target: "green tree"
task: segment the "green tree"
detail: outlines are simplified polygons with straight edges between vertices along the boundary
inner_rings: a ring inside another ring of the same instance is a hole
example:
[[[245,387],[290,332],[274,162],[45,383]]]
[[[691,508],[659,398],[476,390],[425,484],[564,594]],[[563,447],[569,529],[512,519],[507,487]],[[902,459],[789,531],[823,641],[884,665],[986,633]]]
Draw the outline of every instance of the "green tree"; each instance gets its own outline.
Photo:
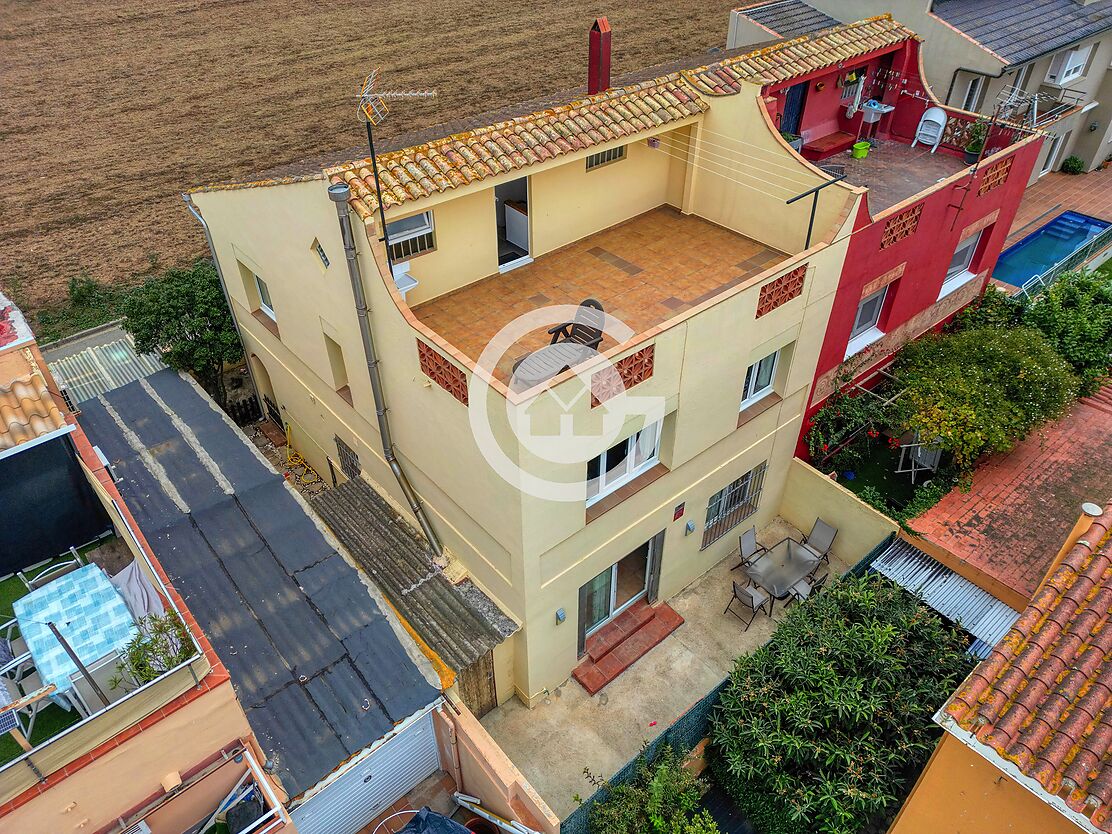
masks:
[[[123,309],[126,319],[123,326],[133,336],[139,352],[157,352],[170,367],[195,373],[200,383],[222,407],[226,404],[223,370],[225,363],[236,363],[243,357],[242,347],[212,262],[198,259],[190,268],[174,268],[140,286],[125,299]]]
[[[953,456],[957,469],[970,473],[978,458],[985,453],[1006,451],[1040,422],[1060,416],[1077,394],[1078,382],[1070,367],[1041,332],[1028,326],[1008,329],[987,327],[940,335],[929,335],[907,345],[900,353],[893,369],[905,392],[894,405],[893,417],[903,430],[915,430],[925,442],[935,441]]]
[[[1112,354],[1112,278],[1099,272],[1072,272],[1064,275],[1031,302],[1024,314],[1024,323],[1041,331],[1080,377],[1082,394],[1092,394],[1108,376]]]
[[[828,834],[857,834],[870,822],[892,811],[931,753],[939,733],[931,717],[971,667],[962,634],[946,625],[915,598],[877,574],[859,578],[848,577],[791,610],[765,646],[737,661],[712,717],[710,762],[715,780],[734,797],[760,834],[795,834],[806,831]]]

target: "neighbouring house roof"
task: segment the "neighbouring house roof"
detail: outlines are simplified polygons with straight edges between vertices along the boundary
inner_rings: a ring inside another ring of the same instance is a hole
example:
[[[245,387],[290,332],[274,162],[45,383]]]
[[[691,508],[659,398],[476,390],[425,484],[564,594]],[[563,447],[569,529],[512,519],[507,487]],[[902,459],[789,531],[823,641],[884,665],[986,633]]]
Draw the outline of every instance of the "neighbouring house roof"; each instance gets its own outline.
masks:
[[[75,350],[62,352],[59,348],[44,353],[49,367],[60,387],[66,389],[73,403],[80,403],[127,383],[155,373],[167,367],[158,357],[152,354],[138,354],[130,337],[121,330],[115,328],[106,334],[106,338],[88,346],[77,345]]]
[[[91,442],[98,445],[110,463],[119,488],[143,534],[227,669],[253,732],[291,798],[308,789],[357,752],[378,741],[397,724],[439,698],[427,664],[376,591],[370,588],[297,494],[196,384],[173,371],[163,370],[147,378],[125,384],[84,403],[80,421]]]
[[[1112,832],[1112,672],[1112,630],[1107,623],[1112,602],[1112,544],[1112,502],[1040,587],[1022,616],[985,661],[978,665],[941,711],[943,725],[970,733],[975,747],[999,765],[1013,765],[1021,775],[1039,784],[1045,799],[1059,798],[1072,810],[1088,817],[1099,831]]]
[[[39,366],[32,351],[27,347],[13,349],[0,355],[0,452],[5,452],[66,427],[65,417],[49,390],[48,383]]]
[[[1112,0],[1096,0],[1087,4],[1071,0],[935,0],[932,13],[967,35],[1009,65],[1021,64],[1103,32],[1112,28]]]
[[[800,0],[770,0],[766,2],[757,2],[734,10],[768,31],[773,37],[792,38],[810,34],[839,25],[840,21]]]
[[[989,648],[996,644],[1008,631],[1019,616],[1019,612],[903,539],[897,538],[870,564],[872,568],[921,598],[927,605],[971,634],[983,645]]]
[[[1076,402],[1067,416],[1037,429],[1007,453],[994,455],[974,472],[970,491],[953,490],[931,509],[908,523],[918,534],[1028,599],[1048,568],[1059,547],[1045,531],[1069,527],[1083,502],[1103,499],[1109,491],[1108,473],[1112,471],[1112,384],[1096,396]]]
[[[608,142],[633,135],[704,112],[710,107],[698,94],[720,96],[737,94],[743,81],[763,85],[788,80],[917,37],[888,13],[811,35],[780,42],[707,65],[616,88],[597,95],[474,130],[469,130],[405,149],[376,155],[385,206],[396,206]],[[370,158],[324,170],[331,182],[345,182],[352,188],[351,206],[363,219],[370,218],[378,208]]]
[[[363,479],[352,479],[336,488],[326,490],[313,499],[313,506],[341,543],[365,570],[426,643],[455,671],[463,670],[517,630],[517,625],[474,585],[466,581],[461,588],[453,585],[434,564],[434,556],[426,541]]]

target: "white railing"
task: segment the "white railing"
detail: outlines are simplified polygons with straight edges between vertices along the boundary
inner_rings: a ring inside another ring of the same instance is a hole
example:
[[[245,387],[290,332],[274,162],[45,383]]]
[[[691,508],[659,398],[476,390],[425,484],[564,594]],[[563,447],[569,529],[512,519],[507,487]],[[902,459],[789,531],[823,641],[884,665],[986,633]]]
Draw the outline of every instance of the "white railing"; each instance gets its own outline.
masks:
[[[1040,274],[1033,277],[1027,281],[1023,285],[1014,295],[1030,299],[1035,297],[1056,281],[1062,274],[1075,269],[1087,262],[1094,254],[1108,245],[1112,244],[1112,225],[1102,231],[1083,245]]]

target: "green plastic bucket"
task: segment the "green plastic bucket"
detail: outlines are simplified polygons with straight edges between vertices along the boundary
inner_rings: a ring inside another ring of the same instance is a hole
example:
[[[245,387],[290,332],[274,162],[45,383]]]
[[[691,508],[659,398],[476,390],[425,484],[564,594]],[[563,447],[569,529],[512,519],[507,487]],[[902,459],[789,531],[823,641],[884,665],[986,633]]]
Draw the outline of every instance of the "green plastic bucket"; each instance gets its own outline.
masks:
[[[856,143],[852,146],[851,153],[852,158],[857,159],[861,159],[866,158],[871,146],[869,142],[865,141],[861,141]]]

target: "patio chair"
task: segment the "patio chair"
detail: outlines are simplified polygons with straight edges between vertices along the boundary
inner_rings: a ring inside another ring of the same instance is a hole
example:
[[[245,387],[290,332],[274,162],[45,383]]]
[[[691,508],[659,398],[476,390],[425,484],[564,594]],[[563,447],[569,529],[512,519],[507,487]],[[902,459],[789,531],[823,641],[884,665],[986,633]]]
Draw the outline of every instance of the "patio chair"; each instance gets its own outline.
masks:
[[[10,678],[0,676],[0,686],[6,690],[9,702],[14,703],[43,690],[43,686],[36,673],[33,680],[26,687],[22,687]],[[30,739],[38,712],[47,704],[46,693],[42,693],[42,697],[35,698],[16,710],[17,716],[22,715],[26,720],[26,728],[21,728],[25,737]]]
[[[29,652],[25,639],[21,636],[17,620],[13,618],[0,624],[0,665]]]
[[[114,651],[85,666],[90,674],[111,705],[136,688],[131,682],[124,679],[118,687],[114,689],[110,685],[117,672],[117,666],[119,662],[119,654]],[[104,705],[89,681],[78,670],[70,675],[70,680],[73,685],[71,700],[86,717],[102,709]]]
[[[839,529],[830,525],[820,518],[817,518],[810,533],[803,540],[802,545],[824,563],[829,564],[829,553]]]
[[[792,587],[789,592],[792,600],[800,602],[821,591],[828,579],[830,573],[826,573],[821,577],[817,579],[813,579],[813,574],[809,577],[801,581]]]
[[[592,298],[588,298],[580,303],[573,321],[562,324],[549,329],[548,333],[552,336],[550,344],[566,341],[584,345],[593,349],[597,349],[603,340],[603,329],[605,318],[602,303]]]
[[[759,544],[756,537],[756,531],[755,527],[751,527],[742,534],[739,538],[739,551],[741,559],[738,565],[730,569],[734,570],[749,566],[755,563],[761,555],[767,553],[767,548]]]
[[[743,586],[734,580],[732,597],[723,613],[729,612],[745,623],[745,631],[749,628],[759,612],[767,607],[768,616],[772,618],[772,597],[760,588]],[[748,619],[732,609],[735,602],[751,613]]]
[[[46,565],[36,573],[17,571],[19,577],[30,591],[37,590],[51,581],[85,566],[80,555],[72,546],[69,551],[70,557],[64,561]]]

